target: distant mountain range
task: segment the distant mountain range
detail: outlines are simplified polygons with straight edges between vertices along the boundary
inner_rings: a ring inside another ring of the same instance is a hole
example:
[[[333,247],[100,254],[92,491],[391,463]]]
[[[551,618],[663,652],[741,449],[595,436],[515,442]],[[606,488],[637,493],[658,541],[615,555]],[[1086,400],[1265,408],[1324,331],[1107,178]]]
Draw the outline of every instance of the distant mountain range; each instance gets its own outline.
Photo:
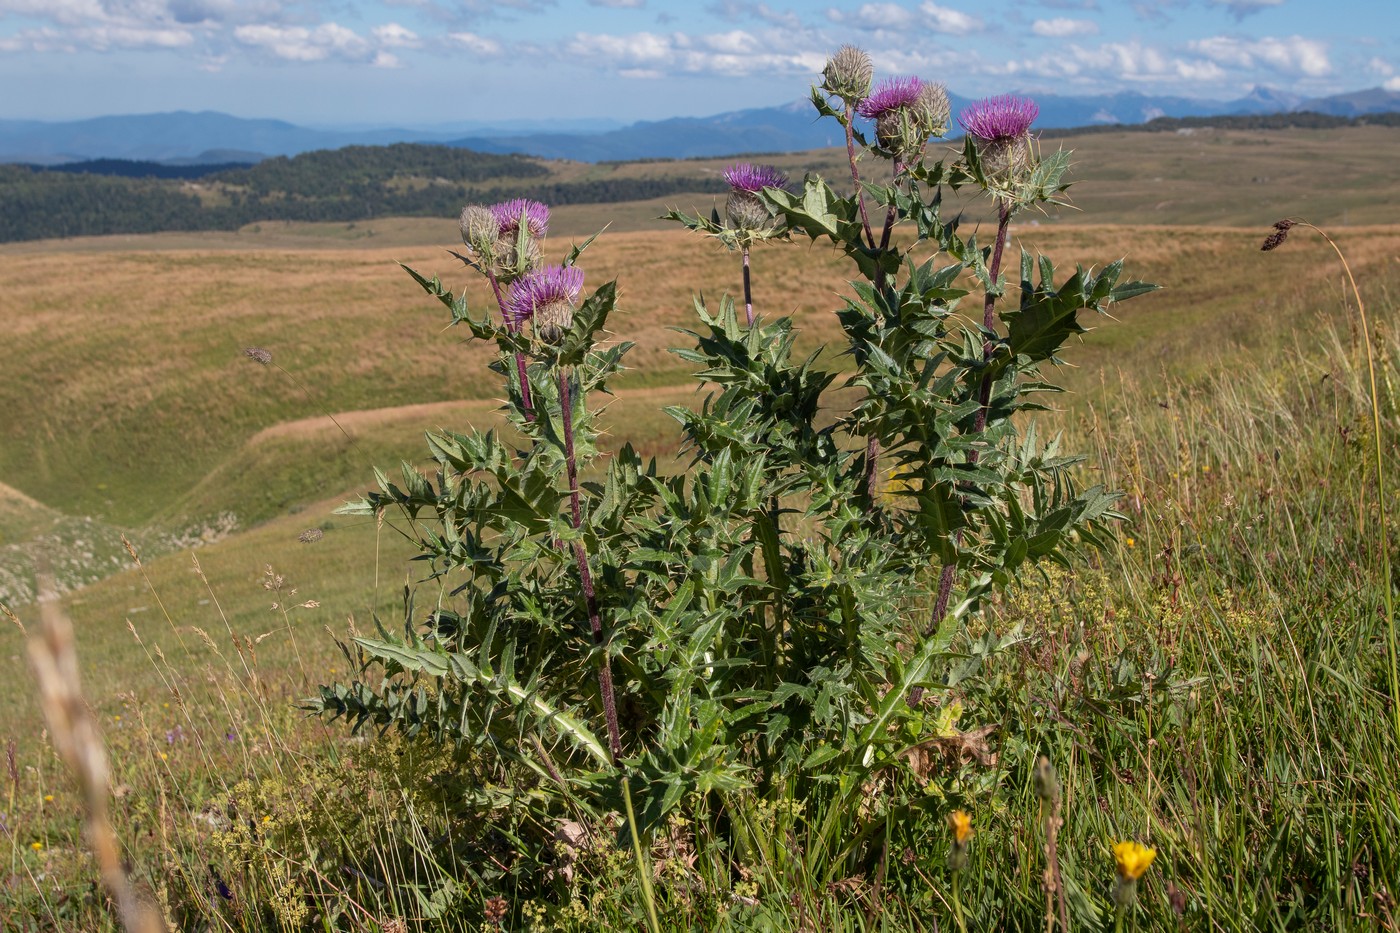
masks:
[[[102,117],[70,122],[0,120],[0,162],[47,164],[110,158],[156,161],[171,164],[255,162],[267,157],[357,145],[386,145],[398,142],[438,143],[492,153],[523,153],[542,157],[589,161],[698,157],[761,152],[798,151],[841,144],[832,122],[816,120],[806,100],[780,106],[736,111],[705,117],[683,117],[621,126],[585,122],[549,123],[550,131],[522,124],[460,124],[414,129],[384,128],[309,128],[277,120],[240,118],[209,111]],[[1267,114],[1306,111],[1346,117],[1400,110],[1400,93],[1375,88],[1309,100],[1268,88],[1257,88],[1240,100],[1220,101],[1126,93],[1076,97],[1037,94],[1040,128],[1060,128],[1108,124],[1139,124],[1160,116],[1178,117]],[[955,114],[971,100],[951,94]]]

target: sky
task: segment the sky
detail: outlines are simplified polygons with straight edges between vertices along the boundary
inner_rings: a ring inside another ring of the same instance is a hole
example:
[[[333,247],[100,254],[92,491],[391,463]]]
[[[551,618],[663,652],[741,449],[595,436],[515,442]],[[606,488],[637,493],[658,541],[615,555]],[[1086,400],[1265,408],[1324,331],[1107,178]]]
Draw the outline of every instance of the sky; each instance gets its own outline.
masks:
[[[0,0],[0,119],[71,120],[103,115],[203,109],[322,126],[424,126],[471,122],[608,120],[620,123],[776,105],[804,97],[828,54],[844,42],[870,51],[879,76],[917,74],[966,97],[1008,92],[1094,94],[1124,91],[1233,100],[1259,85],[1309,97],[1378,86],[1400,92],[1400,0],[894,0],[890,2],[742,2],[735,0],[176,0]]]

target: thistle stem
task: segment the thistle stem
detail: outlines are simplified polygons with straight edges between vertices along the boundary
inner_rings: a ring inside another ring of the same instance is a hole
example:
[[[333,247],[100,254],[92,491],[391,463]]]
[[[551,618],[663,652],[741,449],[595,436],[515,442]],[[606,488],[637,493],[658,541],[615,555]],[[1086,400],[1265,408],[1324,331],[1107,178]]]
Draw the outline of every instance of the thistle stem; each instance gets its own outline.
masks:
[[[983,347],[983,362],[989,362],[995,347],[990,335],[995,323],[996,284],[999,277],[1008,235],[1011,213],[1010,205],[1004,199],[998,199],[996,203],[998,215],[998,231],[989,268],[988,282],[985,293],[983,326],[988,335]],[[956,565],[951,563],[943,566],[940,576],[939,587],[930,625],[931,629],[940,624],[946,613],[956,573]],[[974,433],[980,434],[985,429],[992,385],[991,373],[987,373],[983,378],[979,391],[979,406],[974,423]],[[980,451],[973,449],[968,456],[969,464],[974,464],[980,459]],[[955,545],[960,545],[962,536],[960,531],[955,533]]]
[[[995,326],[996,284],[999,276],[1008,235],[1011,212],[1006,200],[999,199],[997,203],[998,219],[998,230],[989,272],[988,284],[985,293],[983,326],[988,335],[983,347],[983,362],[988,363],[996,346],[990,335]],[[974,432],[979,433],[985,429],[992,383],[991,376],[989,372],[983,378],[979,395],[979,408],[974,425]],[[969,455],[969,463],[976,463],[980,452],[974,449]]]
[[[747,323],[751,328],[754,323],[754,316],[752,298],[750,261],[749,246],[743,246],[742,251],[743,286]]]
[[[525,357],[521,351],[516,351],[515,357],[521,393],[522,405],[527,421],[534,422],[534,413],[528,379]],[[519,323],[514,322],[507,310],[507,304],[498,280],[494,272],[488,272],[487,276],[498,304],[507,331],[513,335],[520,333]]]
[[[576,537],[572,544],[573,553],[577,564],[595,646],[603,649],[599,664],[598,680],[608,729],[610,751],[615,765],[622,755],[619,724],[610,661],[607,655],[598,604],[585,550],[582,541]],[[569,371],[561,366],[559,370],[560,400],[567,476],[570,494],[571,522],[576,531],[581,530],[582,523],[573,430],[571,379]]]
[[[845,118],[844,123],[848,160],[864,231],[869,246],[873,248],[875,244],[873,232],[868,215],[860,179],[855,148],[853,126],[854,108],[848,103],[845,109]]]

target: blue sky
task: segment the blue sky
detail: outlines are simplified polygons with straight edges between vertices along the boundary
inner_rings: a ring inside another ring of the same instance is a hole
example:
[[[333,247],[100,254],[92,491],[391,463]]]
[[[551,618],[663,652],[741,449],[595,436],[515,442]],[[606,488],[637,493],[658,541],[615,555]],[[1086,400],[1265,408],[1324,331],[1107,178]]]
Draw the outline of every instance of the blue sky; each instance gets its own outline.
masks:
[[[207,109],[314,124],[424,124],[521,119],[608,118],[623,122],[773,105],[802,97],[828,52],[847,41],[869,50],[880,74],[917,74],[967,96],[1006,92],[1108,93],[1123,90],[1231,99],[1260,84],[1310,97],[1380,85],[1400,92],[1400,0],[892,0],[888,2],[743,2],[728,0],[377,0],[0,0],[0,118],[65,120],[107,114]]]

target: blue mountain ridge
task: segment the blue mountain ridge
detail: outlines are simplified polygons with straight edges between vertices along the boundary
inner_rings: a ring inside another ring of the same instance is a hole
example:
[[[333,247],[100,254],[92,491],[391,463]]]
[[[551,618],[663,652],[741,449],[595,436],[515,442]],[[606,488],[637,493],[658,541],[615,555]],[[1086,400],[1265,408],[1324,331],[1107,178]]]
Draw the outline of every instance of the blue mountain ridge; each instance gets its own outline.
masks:
[[[355,145],[386,145],[398,142],[436,143],[494,153],[526,153],[540,157],[593,162],[649,158],[685,158],[761,152],[798,151],[841,144],[834,122],[817,120],[808,102],[803,100],[777,106],[733,111],[705,117],[678,117],[615,128],[600,122],[595,129],[571,122],[568,132],[527,132],[517,125],[480,123],[463,135],[467,121],[415,130],[389,127],[365,129],[310,128],[275,119],[247,119],[211,111],[112,116],[65,122],[0,119],[0,161],[51,164],[105,158],[157,161],[175,164],[240,161]],[[1309,100],[1268,88],[1257,88],[1241,99],[1219,101],[1126,92],[1096,96],[1033,95],[1040,107],[1039,128],[1065,128],[1101,124],[1138,124],[1159,117],[1211,116],[1312,111],[1346,117],[1400,110],[1400,93],[1375,88]],[[955,114],[970,103],[970,99],[950,94]]]

